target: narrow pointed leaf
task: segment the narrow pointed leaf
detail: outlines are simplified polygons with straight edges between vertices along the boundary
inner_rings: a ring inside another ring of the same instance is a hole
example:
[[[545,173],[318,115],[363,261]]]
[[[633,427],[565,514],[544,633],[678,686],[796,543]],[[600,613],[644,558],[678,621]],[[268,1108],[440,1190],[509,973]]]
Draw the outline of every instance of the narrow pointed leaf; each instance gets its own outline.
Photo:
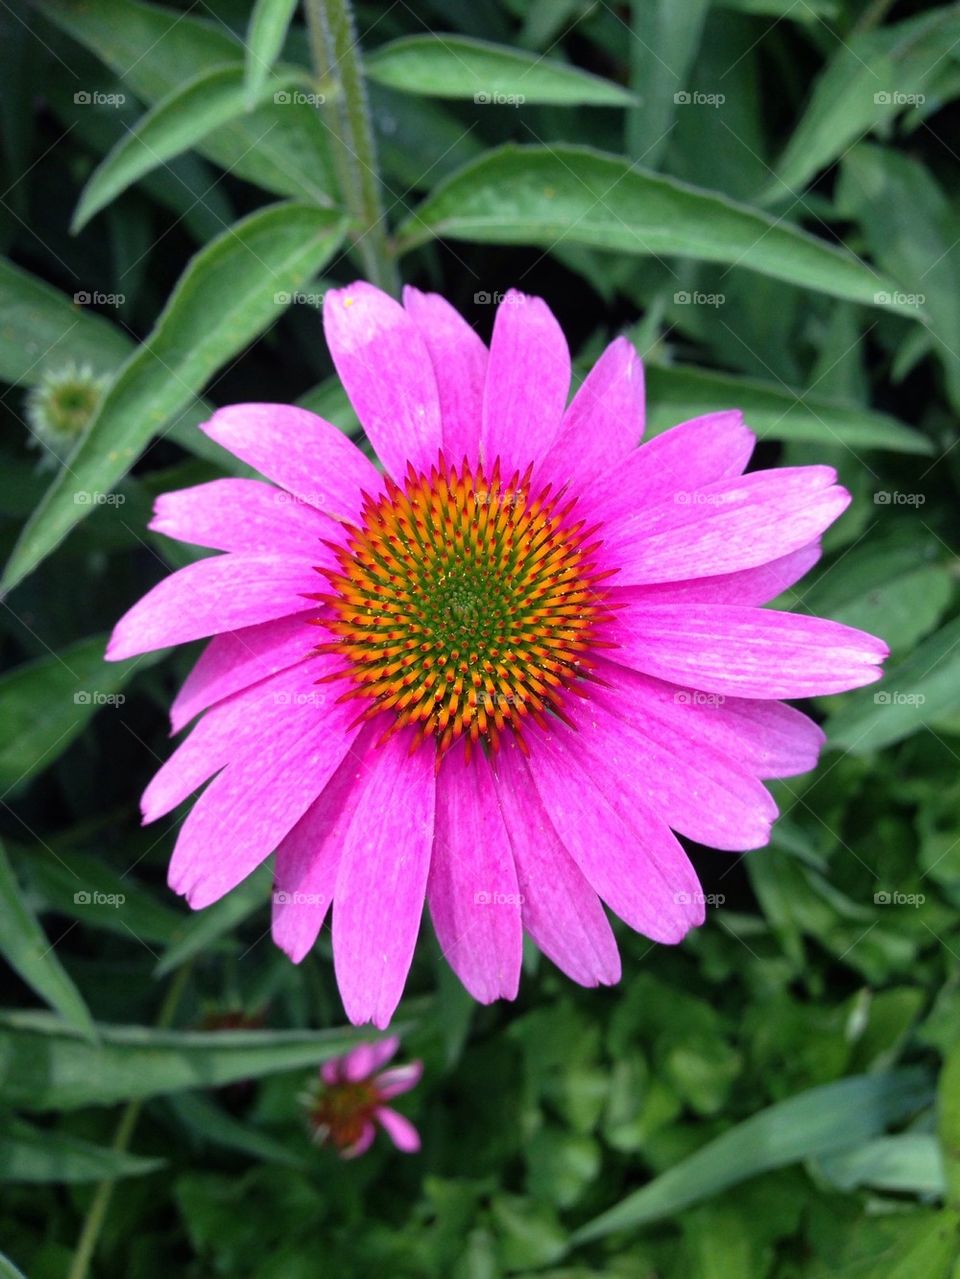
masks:
[[[726,263],[834,296],[873,305],[882,305],[877,296],[896,292],[888,280],[851,254],[788,223],[721,195],[642,169],[623,158],[582,147],[562,145],[548,147],[507,145],[487,153],[440,184],[411,215],[398,232],[400,250],[408,250],[437,237],[488,243],[537,245],[548,250],[558,243],[583,245],[640,256],[675,257]],[[888,310],[900,309],[918,319],[917,309],[885,302]]]
[[[288,303],[290,294],[319,271],[341,242],[344,224],[337,214],[293,202],[272,205],[247,217],[192,258],[149,337],[123,367],[84,438],[57,477],[15,546],[2,586],[9,590],[40,564],[92,507],[92,494],[107,493],[130,468],[142,451],[171,418],[192,403],[214,372],[274,322]]]
[[[181,84],[143,116],[132,131],[127,132],[96,169],[84,189],[71,224],[72,231],[78,232],[100,211],[131,185],[170,159],[195,146],[213,130],[227,123],[290,82],[290,78],[260,83],[251,104],[245,91],[242,66],[234,64],[207,70]]]
[[[0,954],[34,991],[63,1017],[68,1024],[91,1038],[94,1033],[92,1018],[79,991],[57,957],[53,946],[48,940],[24,897],[2,845],[0,845],[0,899],[3,921],[0,931]],[[0,1167],[4,1159],[0,1153]]]
[[[372,79],[397,90],[417,95],[472,99],[480,105],[542,103],[573,105],[584,104],[622,106],[634,103],[634,96],[621,85],[559,62],[481,40],[452,35],[417,35],[399,39],[379,48],[364,61],[367,75]]]

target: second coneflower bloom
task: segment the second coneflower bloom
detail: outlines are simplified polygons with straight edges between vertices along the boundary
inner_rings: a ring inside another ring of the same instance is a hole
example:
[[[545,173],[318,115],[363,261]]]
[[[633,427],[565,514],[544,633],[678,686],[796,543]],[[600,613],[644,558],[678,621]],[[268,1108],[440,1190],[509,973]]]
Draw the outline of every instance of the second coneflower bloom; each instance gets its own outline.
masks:
[[[850,501],[828,466],[745,472],[755,439],[735,410],[693,419],[643,445],[643,368],[628,341],[614,340],[567,405],[571,363],[561,329],[543,301],[511,292],[498,310],[490,349],[443,298],[406,289],[403,306],[363,282],[326,295],[325,334],[339,374],[386,473],[381,473],[336,427],[297,407],[251,403],[218,410],[204,430],[273,483],[228,478],[161,497],[152,528],[183,541],[227,552],[180,569],[152,590],[118,624],[107,655],[116,659],[213,635],[172,707],[174,730],[203,716],[146,789],[143,815],[153,821],[209,782],[181,827],[169,880],[197,908],[219,899],[275,851],[274,939],[297,962],[310,950],[331,907],[335,974],[350,1019],[386,1026],[404,989],[426,898],[442,951],[470,992],[482,1002],[517,994],[524,928],[562,971],[585,986],[618,981],[619,956],[602,903],[652,940],[676,943],[705,916],[698,879],[674,832],[720,849],[747,850],[766,844],[777,809],[762,781],[812,769],[824,737],[812,721],[780,700],[837,692],[874,681],[887,648],[878,639],[831,621],[763,608],[817,562],[819,537]]]

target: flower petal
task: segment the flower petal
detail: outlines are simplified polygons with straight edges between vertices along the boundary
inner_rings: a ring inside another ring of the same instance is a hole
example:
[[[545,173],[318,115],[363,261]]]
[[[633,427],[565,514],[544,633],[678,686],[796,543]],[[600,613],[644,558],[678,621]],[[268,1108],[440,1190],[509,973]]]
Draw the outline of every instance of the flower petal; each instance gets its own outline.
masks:
[[[401,1066],[393,1067],[380,1073],[376,1080],[377,1092],[382,1099],[388,1100],[412,1090],[419,1082],[423,1073],[423,1063],[419,1059]]]
[[[557,436],[564,411],[570,380],[570,357],[564,334],[545,301],[510,289],[499,306],[495,319],[484,396],[480,448],[480,457],[488,471],[499,457],[504,481],[508,481],[516,468],[524,472],[529,463],[544,459]]]
[[[669,582],[724,574],[761,565],[809,545],[838,517],[850,502],[850,494],[835,483],[835,472],[830,467],[799,467],[757,472],[730,480],[722,480],[695,490],[680,490],[672,501],[645,509],[604,526],[604,551],[620,568],[615,580],[619,586]]]
[[[501,748],[495,760],[497,794],[514,853],[522,904],[523,923],[543,953],[569,977],[583,986],[610,985],[620,980],[621,968],[615,939],[598,896],[561,843],[544,810],[525,763],[518,751]]]
[[[441,410],[443,448],[448,462],[459,467],[465,455],[472,467],[477,461],[488,353],[485,344],[468,322],[439,294],[422,292],[407,285],[403,292],[404,307],[417,325],[429,352],[437,385]]]
[[[344,1056],[341,1066],[341,1078],[348,1082],[357,1082],[371,1078],[373,1074],[394,1057],[400,1045],[400,1039],[396,1036],[388,1036],[374,1042],[360,1044]]]
[[[714,750],[761,778],[789,777],[807,772],[815,766],[826,736],[816,723],[803,713],[781,702],[748,699],[704,692],[660,680],[606,660],[597,660],[597,672],[617,700],[617,714],[653,737],[681,741],[689,738],[691,751],[698,742]]]
[[[244,752],[254,752],[283,729],[298,706],[313,701],[319,696],[326,702],[327,692],[318,692],[315,682],[338,668],[337,660],[323,655],[295,668],[281,671],[253,687],[235,695],[209,711],[163,764],[148,784],[141,801],[144,822],[149,823],[169,812],[233,758]]]
[[[874,682],[881,676],[879,665],[889,652],[886,645],[874,636],[830,620],[733,605],[633,604],[622,609],[609,627],[609,638],[618,644],[616,661],[660,678],[702,690],[748,698],[799,698],[839,692]]]
[[[117,622],[106,652],[106,660],[118,660],[147,652],[301,612],[307,595],[323,591],[325,580],[318,574],[317,566],[334,563],[331,553],[323,546],[313,559],[267,554],[230,554],[208,558],[192,563],[163,579],[143,597]]]
[[[254,480],[235,478],[225,478],[158,496],[149,529],[180,541],[223,551],[286,554],[302,557],[311,557],[322,541],[336,535],[337,528],[314,508],[298,502],[284,490]]]
[[[345,835],[335,893],[333,936],[335,971],[345,1010],[354,1024],[371,1021],[382,1030],[389,1022],[403,991],[419,930],[433,837],[435,800],[434,755],[424,748],[409,754],[409,734],[400,731],[364,755],[352,818]]]
[[[778,811],[771,796],[758,779],[710,745],[697,739],[691,725],[644,717],[641,707],[625,705],[624,687],[609,690],[597,686],[586,701],[567,703],[572,728],[558,723],[554,736],[578,767],[588,769],[593,784],[630,825],[633,813],[645,809],[660,816],[670,827],[692,840],[725,850],[742,851],[765,846]]]
[[[652,505],[669,501],[680,491],[688,492],[723,479],[741,475],[750,459],[756,437],[743,424],[741,411],[725,411],[706,415],[684,422],[648,440],[623,462],[608,468],[584,491],[581,513],[588,514],[591,522],[598,519],[607,524],[627,517]]]
[[[315,608],[308,612],[295,613],[290,616],[224,633],[211,639],[176,696],[170,711],[173,732],[177,732],[194,717],[216,703],[280,671],[308,660],[313,655],[320,633],[309,622],[318,615]]]
[[[357,731],[349,727],[356,711],[335,703],[336,686],[320,685],[316,701],[288,708],[290,713],[267,741],[234,757],[200,797],[182,825],[169,868],[169,886],[186,897],[194,910],[216,901],[252,872],[276,847],[307,810],[350,749]]]
[[[416,1153],[420,1148],[421,1144],[418,1131],[410,1121],[389,1107],[379,1107],[375,1113],[378,1120],[391,1139],[395,1147],[405,1153]]]
[[[594,769],[585,757],[579,762],[551,733],[540,732],[527,764],[550,822],[594,889],[613,911],[631,927],[658,942],[678,943],[692,926],[703,922],[704,912],[700,884],[685,852],[662,818],[635,801],[612,800],[594,777]],[[577,778],[577,785],[571,785],[571,775]],[[503,749],[518,749],[511,744]]]
[[[382,479],[370,460],[336,427],[308,410],[281,404],[250,403],[229,406],[218,410],[202,428],[207,435],[301,501],[337,519],[355,520],[362,506],[361,490],[374,494],[382,489]]]
[[[350,751],[344,758],[320,795],[280,843],[276,851],[272,919],[273,940],[295,964],[301,962],[314,944],[333,900],[344,835],[351,816],[360,760],[371,744],[373,725],[362,726]]]
[[[324,299],[323,318],[326,337],[336,369],[365,431],[382,463],[397,482],[403,482],[408,463],[426,473],[435,464],[442,442],[440,402],[431,359],[418,326],[401,305],[380,290],[362,281],[345,288],[328,291]]]
[[[373,1120],[367,1120],[364,1124],[359,1137],[352,1145],[340,1151],[340,1158],[347,1160],[359,1157],[367,1151],[373,1143],[376,1133],[376,1128]]]
[[[538,480],[552,483],[556,489],[567,483],[574,487],[590,484],[614,462],[618,463],[631,455],[642,437],[644,429],[644,387],[643,366],[632,344],[625,337],[619,337],[610,344],[588,374],[573,399],[563,418],[558,436],[537,472]]]
[[[761,605],[768,603],[804,577],[820,558],[820,544],[814,543],[756,567],[714,576],[619,588],[614,585],[613,594],[617,600],[641,603],[695,603]]]
[[[433,922],[442,952],[471,995],[481,1003],[517,996],[522,957],[522,929],[518,882],[510,845],[498,806],[493,778],[482,752],[467,763],[462,743],[445,754],[437,778],[436,823],[427,892]]]

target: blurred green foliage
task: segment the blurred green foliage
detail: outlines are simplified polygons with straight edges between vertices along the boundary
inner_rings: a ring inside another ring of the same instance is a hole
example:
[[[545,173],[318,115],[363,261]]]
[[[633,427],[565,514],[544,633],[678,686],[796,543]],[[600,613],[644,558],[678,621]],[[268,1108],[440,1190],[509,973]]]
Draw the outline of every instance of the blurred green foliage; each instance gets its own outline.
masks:
[[[817,773],[775,786],[783,814],[769,849],[742,857],[692,850],[715,909],[679,949],[657,948],[621,929],[624,982],[602,993],[574,988],[531,950],[517,1004],[475,1007],[424,936],[398,1023],[406,1054],[425,1059],[425,1081],[403,1101],[424,1136],[422,1155],[403,1158],[383,1142],[353,1165],[309,1143],[298,1098],[316,1065],[348,1043],[325,942],[296,970],[266,939],[269,870],[195,917],[163,885],[176,823],[140,830],[136,799],[167,745],[164,714],[190,653],[105,666],[102,633],[145,588],[191,553],[145,531],[153,496],[237,467],[195,428],[214,405],[245,399],[301,401],[358,435],[321,340],[317,308],[327,283],[359,275],[357,207],[335,139],[343,90],[336,74],[314,78],[304,17],[290,0],[184,0],[161,7],[129,0],[35,0],[22,14],[0,4],[0,405],[0,535],[9,591],[0,614],[2,956],[9,968],[0,1023],[0,1275],[198,1276],[623,1279],[951,1279],[960,1253],[960,641],[956,513],[960,478],[960,207],[957,203],[960,17],[957,7],[860,0],[496,0],[359,7],[357,17],[392,253],[404,280],[444,292],[487,335],[496,297],[511,285],[546,296],[564,324],[581,372],[616,331],[627,331],[647,362],[652,430],[706,410],[742,406],[761,439],[761,463],[831,462],[855,497],[815,573],[784,602],[882,634],[894,654],[885,684],[809,708],[826,722],[830,746]],[[27,392],[74,364],[109,384],[82,438],[42,462],[28,426]]]

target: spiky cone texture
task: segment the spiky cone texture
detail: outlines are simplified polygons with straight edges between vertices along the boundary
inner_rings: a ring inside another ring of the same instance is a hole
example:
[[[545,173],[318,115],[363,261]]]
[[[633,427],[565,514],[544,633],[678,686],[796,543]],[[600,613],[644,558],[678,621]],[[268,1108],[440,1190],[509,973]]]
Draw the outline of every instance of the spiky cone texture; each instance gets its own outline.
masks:
[[[197,909],[219,899],[275,851],[274,938],[296,963],[308,953],[331,909],[335,973],[349,1018],[387,1026],[407,979],[426,899],[443,954],[480,1002],[517,995],[524,929],[560,970],[586,986],[620,979],[618,950],[602,904],[655,942],[676,943],[705,917],[700,883],[675,833],[725,851],[763,847],[778,811],[763,782],[813,769],[824,737],[817,725],[781,700],[838,692],[877,680],[886,645],[838,622],[763,608],[817,562],[820,536],[850,502],[828,466],[745,471],[755,440],[736,410],[707,414],[643,443],[643,367],[624,338],[609,345],[568,405],[571,360],[560,328],[543,300],[511,292],[498,310],[490,348],[443,298],[407,288],[402,306],[366,283],[328,292],[323,321],[334,364],[384,468],[383,474],[335,427],[299,407],[253,403],[220,409],[203,430],[272,482],[226,478],[159,498],[152,529],[223,553],[183,568],[156,586],[119,621],[107,652],[113,659],[213,636],[171,708],[174,732],[201,718],[145,790],[144,820],[156,820],[208,783],[179,831],[169,881]]]

